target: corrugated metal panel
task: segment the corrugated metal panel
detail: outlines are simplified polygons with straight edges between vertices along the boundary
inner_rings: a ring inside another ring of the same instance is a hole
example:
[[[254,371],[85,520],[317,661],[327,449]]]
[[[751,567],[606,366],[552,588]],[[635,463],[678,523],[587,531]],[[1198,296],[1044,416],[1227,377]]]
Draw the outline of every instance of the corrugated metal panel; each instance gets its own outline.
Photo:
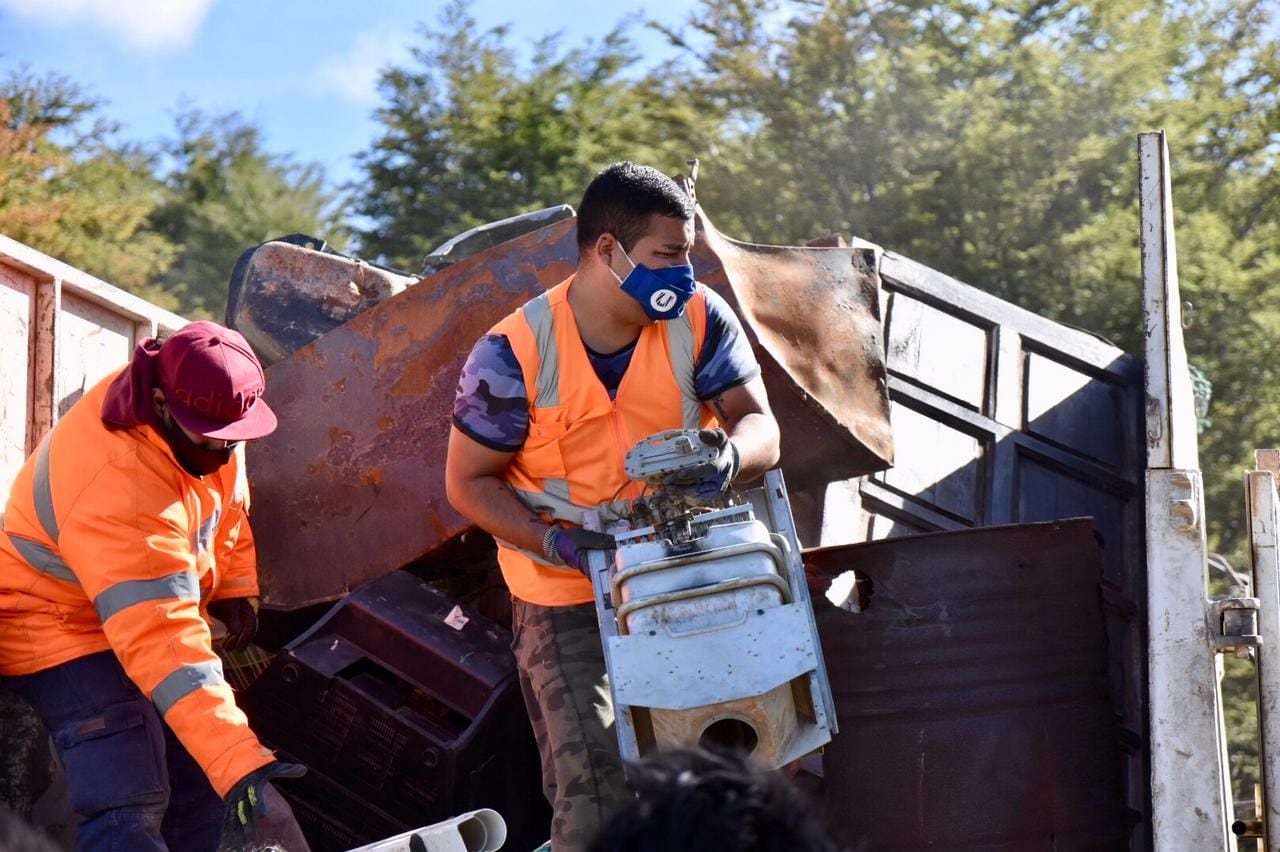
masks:
[[[866,608],[858,614],[834,608],[817,592],[813,597],[841,730],[824,752],[827,815],[844,844],[868,850],[1016,850],[1020,852],[1128,849],[1128,825],[1121,781],[1117,723],[1108,698],[1106,638],[1100,593],[1102,574],[1100,555],[1090,522],[1086,520],[939,533],[809,551],[805,556],[811,584],[820,586],[845,570],[856,570]]]

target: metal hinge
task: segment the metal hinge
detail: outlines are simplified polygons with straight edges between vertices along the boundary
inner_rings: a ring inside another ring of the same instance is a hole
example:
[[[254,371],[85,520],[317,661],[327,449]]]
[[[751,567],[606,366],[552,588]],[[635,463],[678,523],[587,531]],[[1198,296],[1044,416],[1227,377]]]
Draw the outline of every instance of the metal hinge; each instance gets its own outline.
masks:
[[[1231,596],[1210,601],[1207,614],[1209,622],[1211,647],[1217,653],[1233,652],[1238,659],[1252,659],[1255,655],[1255,649],[1262,646],[1263,640],[1258,631],[1258,612],[1260,608],[1260,598],[1246,596],[1248,589],[1243,586],[1233,586]]]

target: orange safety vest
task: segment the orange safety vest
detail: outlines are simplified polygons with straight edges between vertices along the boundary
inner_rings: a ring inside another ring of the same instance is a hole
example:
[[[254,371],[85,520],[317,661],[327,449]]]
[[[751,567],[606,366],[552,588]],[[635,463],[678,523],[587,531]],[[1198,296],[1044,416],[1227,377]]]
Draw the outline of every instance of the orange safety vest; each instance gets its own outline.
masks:
[[[213,476],[192,477],[179,465],[160,433],[146,424],[110,431],[100,417],[109,385],[123,370],[102,381],[75,403],[27,460],[14,483],[0,525],[0,675],[30,674],[97,652],[113,650],[129,677],[150,700],[222,796],[249,772],[274,760],[254,735],[236,703],[214,650],[204,608],[210,600],[258,594],[254,545],[247,517],[247,487],[240,452]]]
[[[583,510],[599,508],[605,512],[640,495],[643,486],[628,479],[624,470],[624,454],[641,439],[664,429],[706,427],[716,421],[696,395],[693,373],[706,331],[706,301],[700,284],[681,318],[655,323],[641,331],[628,367],[613,401],[593,370],[567,297],[573,281],[571,277],[504,318],[489,332],[506,336],[522,369],[529,405],[529,426],[526,441],[516,453],[503,477],[525,504],[546,519],[581,524]],[[520,599],[544,606],[565,606],[589,602],[594,598],[590,582],[576,570],[548,564],[542,556],[499,540],[498,560],[511,593]]]

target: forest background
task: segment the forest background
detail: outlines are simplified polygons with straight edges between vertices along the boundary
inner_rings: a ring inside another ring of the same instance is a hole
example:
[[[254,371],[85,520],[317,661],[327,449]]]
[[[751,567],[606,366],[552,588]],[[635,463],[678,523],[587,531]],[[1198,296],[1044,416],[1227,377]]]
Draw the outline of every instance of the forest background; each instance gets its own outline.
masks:
[[[633,159],[676,173],[691,155],[702,159],[698,197],[723,233],[757,242],[791,243],[834,232],[868,239],[1038,313],[1102,335],[1132,353],[1142,351],[1136,187],[1136,133],[1163,127],[1171,140],[1181,285],[1192,308],[1186,336],[1191,360],[1213,390],[1201,437],[1211,548],[1245,568],[1241,478],[1255,447],[1277,446],[1280,392],[1275,354],[1280,328],[1280,93],[1277,0],[697,0],[685,21],[649,22],[674,48],[659,61],[637,49],[627,20],[602,39],[569,44],[562,36],[518,45],[507,28],[481,28],[460,0],[422,27],[409,61],[383,69],[379,86],[378,137],[357,159],[360,179],[334,187],[318,166],[266,148],[261,131],[239,115],[209,115],[189,106],[160,143],[125,142],[108,109],[83,82],[11,68],[0,82],[0,232],[189,317],[222,318],[231,265],[246,247],[292,231],[314,234],[347,251],[413,272],[433,247],[471,226],[557,203],[575,203],[595,170],[616,159]],[[1228,676],[1234,769],[1239,796],[1251,796],[1258,763],[1250,668],[1232,663]]]

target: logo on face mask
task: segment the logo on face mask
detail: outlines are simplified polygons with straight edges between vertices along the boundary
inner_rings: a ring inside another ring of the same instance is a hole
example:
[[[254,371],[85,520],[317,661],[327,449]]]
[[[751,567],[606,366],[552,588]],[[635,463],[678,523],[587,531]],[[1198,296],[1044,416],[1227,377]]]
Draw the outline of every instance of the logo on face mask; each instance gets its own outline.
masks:
[[[650,304],[655,312],[664,313],[669,311],[677,305],[678,297],[672,290],[664,289],[654,292],[650,299]]]
[[[609,268],[610,273],[618,280],[620,288],[639,303],[650,320],[657,321],[674,319],[682,314],[686,304],[694,295],[696,284],[692,265],[682,264],[653,269],[642,264],[636,264],[619,245],[623,255],[632,265],[631,271],[624,280]]]

